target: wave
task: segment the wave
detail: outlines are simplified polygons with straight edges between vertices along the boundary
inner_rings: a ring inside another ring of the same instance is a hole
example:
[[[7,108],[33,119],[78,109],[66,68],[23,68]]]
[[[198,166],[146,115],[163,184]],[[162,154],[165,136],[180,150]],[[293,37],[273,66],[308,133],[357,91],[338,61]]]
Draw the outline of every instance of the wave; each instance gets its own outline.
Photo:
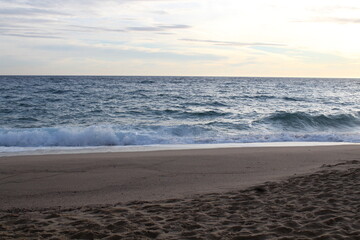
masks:
[[[150,109],[149,108],[149,112],[151,112],[151,114],[158,115],[165,115],[163,116],[175,115],[182,119],[195,118],[213,118],[225,116],[229,115],[231,113],[228,113],[220,111],[213,110],[195,111],[189,110],[187,111],[175,109],[154,110]],[[141,114],[140,110],[136,113]]]
[[[221,122],[223,121],[212,121],[204,124],[207,126],[214,127],[218,127],[228,129],[237,131],[238,130],[249,130],[250,128],[250,126],[248,124],[242,123],[223,122]]]
[[[360,118],[359,113],[353,114],[340,114],[326,115],[322,114],[314,115],[302,112],[277,112],[256,122],[261,123],[270,124],[275,126],[284,130],[305,130],[307,129],[312,130],[314,129],[319,130],[338,129],[356,127],[360,127]]]
[[[144,80],[139,82],[142,84],[151,84],[155,83],[155,81],[151,80]]]
[[[34,128],[28,129],[0,129],[0,147],[78,147],[111,146],[145,145],[164,144],[185,144],[218,143],[241,143],[264,142],[289,142],[293,141],[300,142],[360,142],[360,132],[287,132],[274,132],[259,131],[255,132],[254,129],[249,129],[242,126],[238,126],[238,134],[233,133],[237,131],[232,131],[231,134],[214,130],[214,126],[207,124],[202,125],[150,126],[143,127],[117,126],[100,126],[78,127]],[[217,127],[223,127],[218,125]]]
[[[282,97],[283,100],[288,101],[295,101],[296,102],[300,101],[304,101],[306,100],[302,98],[292,97]]]
[[[134,126],[131,130],[124,128],[122,129],[117,126],[100,126],[78,127],[41,128],[21,129],[0,129],[0,146],[7,147],[55,147],[59,146],[72,147],[97,146],[115,146],[138,145],[164,144],[177,143],[190,143],[198,136],[207,132],[206,128],[188,125],[180,125],[176,126],[153,126],[140,130]]]
[[[293,97],[280,97],[272,95],[243,95],[245,96],[240,96],[240,98],[250,99],[259,100],[266,100],[277,99],[287,101],[299,102],[300,101],[305,101],[307,100],[303,98]]]
[[[250,99],[263,100],[271,99],[275,99],[278,97],[271,95],[244,95],[240,97],[243,98]]]
[[[193,106],[198,106],[209,107],[207,106],[216,107],[224,107],[228,106],[227,104],[217,101],[213,101],[209,102],[189,102],[188,105]]]
[[[51,94],[60,95],[69,93],[74,92],[70,89],[64,89],[48,88],[43,88],[45,89],[40,89],[36,91],[36,93],[41,94]]]
[[[211,110],[207,110],[209,111],[198,111],[188,112],[184,112],[185,116],[183,117],[216,117],[225,116],[229,114],[229,113],[217,111]]]

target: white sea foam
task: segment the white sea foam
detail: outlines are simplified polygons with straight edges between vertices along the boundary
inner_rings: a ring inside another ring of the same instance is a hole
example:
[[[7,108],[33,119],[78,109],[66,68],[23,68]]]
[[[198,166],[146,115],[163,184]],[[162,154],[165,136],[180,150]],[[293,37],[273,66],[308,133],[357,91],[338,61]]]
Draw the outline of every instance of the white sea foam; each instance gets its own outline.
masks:
[[[246,144],[246,146],[263,145],[264,143],[276,145],[280,142],[289,144],[293,142],[305,144],[309,142],[312,146],[316,142],[320,144],[328,144],[331,142],[344,143],[356,143],[360,142],[360,134],[356,133],[291,133],[287,132],[279,133],[269,132],[265,133],[245,133],[237,135],[219,136],[212,134],[205,130],[197,129],[192,129],[187,126],[166,126],[158,127],[154,130],[145,129],[141,130],[137,129],[123,129],[119,126],[100,126],[78,127],[43,128],[23,129],[0,129],[0,155],[5,156],[5,155],[28,154],[32,153],[39,154],[47,153],[81,152],[132,151],[166,149],[209,148],[235,145],[236,147]]]
[[[0,131],[0,146],[7,146],[12,147],[16,146],[23,147],[34,147],[57,146],[101,146],[124,145],[134,145],[147,143],[147,136],[141,136],[135,133],[129,133],[117,132],[111,127],[92,126],[90,127],[77,127],[45,128],[23,129],[12,129]]]
[[[218,136],[210,132],[196,128],[191,131],[188,126],[168,127],[164,126],[155,130],[143,129],[128,129],[124,130],[117,126],[91,126],[89,127],[71,127],[49,128],[15,129],[4,129],[0,130],[0,146],[7,147],[77,147],[100,146],[116,146],[139,145],[168,144],[224,143],[240,143],[263,142],[304,142],[360,142],[360,133],[355,133],[339,132],[335,133],[323,132],[313,133],[305,132],[288,132],[278,133],[270,132],[256,133],[250,132],[246,133]]]

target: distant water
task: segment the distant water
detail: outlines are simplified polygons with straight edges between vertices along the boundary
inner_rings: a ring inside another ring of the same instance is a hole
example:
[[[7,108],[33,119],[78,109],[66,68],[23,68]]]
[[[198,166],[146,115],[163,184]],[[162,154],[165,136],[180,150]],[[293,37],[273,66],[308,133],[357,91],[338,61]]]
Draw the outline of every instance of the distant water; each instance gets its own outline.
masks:
[[[110,77],[88,76],[0,76],[0,152],[22,150],[29,148],[50,147],[122,146],[129,145],[222,143],[279,142],[360,142],[360,80],[348,79],[245,78],[207,77]]]

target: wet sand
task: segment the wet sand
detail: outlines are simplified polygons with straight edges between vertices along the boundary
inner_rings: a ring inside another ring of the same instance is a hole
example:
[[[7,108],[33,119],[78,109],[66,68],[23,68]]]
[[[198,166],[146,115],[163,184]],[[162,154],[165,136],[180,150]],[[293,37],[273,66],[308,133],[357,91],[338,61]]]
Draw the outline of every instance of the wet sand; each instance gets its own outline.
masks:
[[[360,149],[358,145],[343,146],[250,148],[192,150],[123,153],[31,156],[0,158],[0,239],[70,239],[260,239],[359,239],[360,235]]]

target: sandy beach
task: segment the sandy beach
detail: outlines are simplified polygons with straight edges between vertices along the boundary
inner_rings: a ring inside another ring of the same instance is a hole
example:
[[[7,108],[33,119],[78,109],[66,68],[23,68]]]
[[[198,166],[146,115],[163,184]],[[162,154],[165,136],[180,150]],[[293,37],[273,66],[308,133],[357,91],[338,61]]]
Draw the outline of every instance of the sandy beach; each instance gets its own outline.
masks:
[[[121,153],[103,153],[4,157],[0,158],[0,239],[7,239],[359,239],[360,235],[360,147],[355,145],[339,146],[295,147],[273,147],[185,150]]]

